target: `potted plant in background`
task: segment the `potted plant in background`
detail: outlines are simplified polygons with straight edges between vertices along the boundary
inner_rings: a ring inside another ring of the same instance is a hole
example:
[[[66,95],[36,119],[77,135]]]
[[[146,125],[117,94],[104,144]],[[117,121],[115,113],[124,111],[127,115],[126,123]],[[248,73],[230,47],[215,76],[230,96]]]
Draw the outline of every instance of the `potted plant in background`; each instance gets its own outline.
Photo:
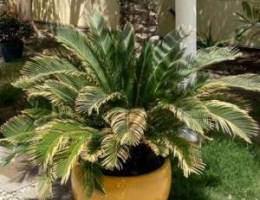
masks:
[[[33,32],[30,23],[26,22],[23,22],[19,20],[15,16],[5,13],[1,15],[0,20],[0,45],[3,57],[6,62],[10,62],[17,59],[22,58],[24,46],[23,39],[28,38],[32,33]]]
[[[236,58],[237,52],[227,48],[213,48],[199,51],[197,56],[192,58],[185,57],[180,44],[182,39],[176,34],[169,34],[157,45],[147,43],[138,57],[134,48],[135,44],[133,28],[128,24],[123,30],[112,31],[106,25],[103,18],[98,15],[94,15],[89,32],[85,35],[70,27],[59,27],[57,33],[56,39],[69,51],[76,56],[76,60],[70,58],[55,56],[48,57],[44,56],[34,58],[27,62],[21,72],[21,77],[14,85],[24,90],[27,94],[30,102],[34,102],[32,106],[2,126],[2,131],[6,138],[0,141],[12,148],[12,155],[18,156],[24,154],[29,156],[29,162],[39,167],[41,196],[52,194],[52,184],[58,181],[64,184],[71,180],[75,200],[167,200],[171,185],[171,167],[170,160],[177,158],[185,176],[195,173],[200,173],[205,167],[200,155],[200,150],[203,140],[211,139],[209,133],[213,131],[226,133],[232,136],[238,136],[248,142],[258,131],[257,123],[250,117],[247,110],[238,107],[233,103],[238,103],[232,94],[220,95],[218,91],[237,89],[260,91],[260,79],[258,75],[250,74],[231,76],[215,79],[205,68],[211,64]]]
[[[246,38],[244,37],[247,36],[248,36],[250,40],[251,40],[259,36],[260,34],[260,8],[256,7],[257,6],[252,5],[248,2],[247,1],[243,1],[242,4],[242,8],[243,12],[241,13],[237,12],[233,13],[240,19],[238,20],[241,24],[240,26],[236,31],[236,35],[235,35],[237,40],[240,41]]]

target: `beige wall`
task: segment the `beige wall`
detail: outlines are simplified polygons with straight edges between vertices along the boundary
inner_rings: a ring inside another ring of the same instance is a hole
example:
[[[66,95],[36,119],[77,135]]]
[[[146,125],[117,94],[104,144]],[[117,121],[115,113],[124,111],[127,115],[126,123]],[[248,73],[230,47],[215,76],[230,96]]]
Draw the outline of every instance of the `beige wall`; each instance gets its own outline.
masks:
[[[237,12],[241,12],[242,10],[241,4],[243,0],[198,0],[198,11],[199,15],[198,20],[198,29],[200,33],[208,33],[210,25],[212,28],[212,32],[215,39],[221,40],[225,40],[234,37],[234,32],[240,25],[238,18],[232,13]],[[260,37],[252,39],[251,41],[250,37],[254,31],[252,31],[241,44],[247,46],[260,48]],[[246,0],[252,3],[260,7],[260,0]]]
[[[169,9],[171,9],[175,10],[175,0],[160,0],[158,14],[159,14],[158,21],[158,29],[160,34],[163,35],[164,35],[171,31],[175,29],[175,16],[170,13]]]
[[[86,27],[88,24],[89,14],[95,9],[101,10],[113,28],[119,24],[119,8],[117,0],[34,0],[34,16],[36,20],[43,21],[67,24],[71,24],[82,27]],[[235,29],[240,25],[233,13],[236,12],[241,11],[241,4],[243,0],[198,0],[198,32],[204,34],[208,33],[210,25],[212,26],[212,31],[214,39],[219,40],[225,40],[234,36]],[[175,0],[160,0],[159,15],[159,32],[162,36],[175,28],[175,17],[169,13],[171,6],[174,10]],[[243,45],[260,48],[260,37],[253,40],[248,39],[240,44]],[[260,6],[260,0],[246,0],[253,3],[257,6]],[[250,38],[251,33],[247,38]]]
[[[116,0],[34,0],[33,9],[34,7],[34,19],[37,21],[41,21],[58,23],[65,24],[70,24],[81,27],[87,27],[89,19],[90,13],[95,10],[99,10],[103,14],[113,28],[119,24],[119,8]]]
[[[240,12],[242,9],[241,4],[243,0],[198,0],[198,32],[204,34],[208,34],[210,25],[212,28],[213,38],[216,40],[225,40],[234,37],[234,33],[237,28],[240,25],[238,21],[236,16],[234,16],[233,12]],[[170,31],[170,30],[174,30],[175,26],[175,18],[170,15],[168,11],[170,7],[174,9],[175,1],[173,0],[161,0],[161,6],[159,10],[159,33],[163,35]],[[253,30],[248,36],[246,41],[243,41],[240,45],[252,47],[260,48],[260,37],[250,40],[250,36],[255,32]],[[260,0],[246,0],[248,1],[260,7]]]

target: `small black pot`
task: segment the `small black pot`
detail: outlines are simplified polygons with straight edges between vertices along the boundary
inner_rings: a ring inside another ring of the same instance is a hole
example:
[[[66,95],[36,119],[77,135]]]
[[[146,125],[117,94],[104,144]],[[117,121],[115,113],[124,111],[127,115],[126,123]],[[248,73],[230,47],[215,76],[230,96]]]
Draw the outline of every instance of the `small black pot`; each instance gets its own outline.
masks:
[[[22,40],[18,40],[14,41],[7,41],[0,43],[1,50],[2,54],[3,57],[5,62],[11,62],[22,57],[24,48],[24,44]]]

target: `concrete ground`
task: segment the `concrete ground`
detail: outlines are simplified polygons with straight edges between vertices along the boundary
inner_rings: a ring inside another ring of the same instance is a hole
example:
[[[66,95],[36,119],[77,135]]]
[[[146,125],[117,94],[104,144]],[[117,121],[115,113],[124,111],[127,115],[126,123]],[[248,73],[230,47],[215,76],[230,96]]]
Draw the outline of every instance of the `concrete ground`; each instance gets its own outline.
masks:
[[[18,159],[15,163],[13,163],[9,166],[4,167],[0,166],[0,200],[23,200],[36,199],[37,195],[37,177],[35,176],[29,176],[24,174],[21,170],[23,166],[22,161],[22,159]],[[8,152],[5,148],[1,147],[0,148],[0,159],[6,156]]]
[[[27,158],[18,158],[15,162],[8,166],[4,167],[0,165],[0,200],[37,200],[37,179],[38,177],[36,172],[34,172],[38,170],[27,170],[25,174],[24,168],[25,166],[23,160]],[[54,198],[51,200],[73,200],[73,199],[69,185],[67,186],[62,186],[58,185],[54,187]],[[0,146],[0,160],[5,157],[9,153],[6,149]]]

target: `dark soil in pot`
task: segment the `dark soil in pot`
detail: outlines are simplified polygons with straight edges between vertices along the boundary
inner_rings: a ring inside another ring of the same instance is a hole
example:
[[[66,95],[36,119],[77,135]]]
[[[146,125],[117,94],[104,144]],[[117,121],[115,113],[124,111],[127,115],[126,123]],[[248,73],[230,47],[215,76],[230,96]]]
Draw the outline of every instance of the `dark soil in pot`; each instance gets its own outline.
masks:
[[[106,170],[103,171],[104,174],[110,176],[114,176],[127,177],[143,175],[154,171],[158,169],[162,166],[165,161],[165,159],[156,155],[155,154],[149,147],[144,144],[143,144],[130,150],[130,157],[127,162],[123,164],[123,168],[121,171],[117,170],[112,171]]]
[[[6,63],[7,62],[11,62],[22,57],[24,48],[24,44],[23,41],[19,40],[16,40],[12,41],[7,41],[3,42],[0,44],[1,48],[2,55]]]

